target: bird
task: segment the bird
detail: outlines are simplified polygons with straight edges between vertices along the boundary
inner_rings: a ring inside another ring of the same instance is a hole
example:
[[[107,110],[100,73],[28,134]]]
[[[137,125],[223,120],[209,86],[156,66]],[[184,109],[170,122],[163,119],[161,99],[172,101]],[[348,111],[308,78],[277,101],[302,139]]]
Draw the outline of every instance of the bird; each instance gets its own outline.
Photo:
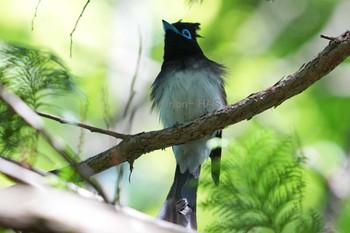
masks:
[[[182,22],[181,20],[171,24],[164,20],[162,20],[163,27],[165,35],[164,42],[164,52],[163,61],[160,72],[155,79],[151,87],[152,110],[156,108],[159,112],[160,120],[166,128],[172,127],[191,120],[217,110],[223,109],[227,104],[224,77],[226,73],[226,68],[222,65],[211,60],[205,56],[197,41],[201,36],[197,33],[200,29],[200,23]],[[211,158],[211,174],[215,184],[219,183],[221,157],[221,147],[212,150],[206,146],[208,140],[214,137],[221,137],[223,131],[219,130],[200,139],[173,146],[173,151],[176,161],[176,168],[173,183],[165,201],[157,217],[159,219],[165,220],[185,227],[189,229],[197,230],[196,208],[196,204],[198,184],[200,173],[202,163],[209,157]]]

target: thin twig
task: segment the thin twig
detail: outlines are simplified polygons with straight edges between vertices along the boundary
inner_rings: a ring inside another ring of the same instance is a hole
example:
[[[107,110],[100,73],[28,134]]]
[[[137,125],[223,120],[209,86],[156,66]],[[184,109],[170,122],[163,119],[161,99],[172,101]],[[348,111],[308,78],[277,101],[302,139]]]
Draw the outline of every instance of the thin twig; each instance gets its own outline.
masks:
[[[109,90],[107,85],[104,85],[103,89],[102,87],[102,100],[104,117],[104,121],[108,130],[113,124],[113,119],[111,115],[110,107],[109,94]],[[124,179],[122,179],[124,172],[124,167],[125,166],[121,165],[115,167],[116,175],[116,183],[113,201],[112,199],[111,204],[117,206],[121,206],[120,199],[122,180]]]
[[[100,201],[104,201],[101,197],[96,194],[89,191],[74,184],[61,179],[61,178],[52,173],[46,172],[41,171],[34,168],[27,164],[21,163],[11,159],[5,157],[0,154],[0,172],[13,181],[18,184],[24,184],[43,189],[44,188],[55,186],[58,184],[66,190],[66,189],[78,194],[83,197],[92,199]],[[47,179],[44,177],[50,177],[55,179]]]
[[[66,160],[83,179],[85,181],[95,189],[107,203],[109,201],[100,186],[89,178],[88,175],[91,169],[87,168],[81,169],[77,164],[70,156],[64,147],[57,141],[44,129],[44,125],[42,119],[24,102],[20,98],[14,94],[10,93],[6,91],[0,82],[0,99],[2,99],[6,105],[19,115],[22,119],[39,132],[42,137]]]
[[[125,170],[123,165],[118,165],[120,166],[116,166],[117,178],[116,182],[116,186],[114,196],[112,203],[113,205],[120,206],[121,204],[120,200],[121,196],[121,188],[124,175],[124,170]]]
[[[102,94],[101,96],[102,100],[103,114],[104,118],[104,122],[105,124],[107,129],[109,130],[113,124],[113,120],[110,107],[110,102],[109,100],[110,98],[108,85],[104,85],[102,88],[101,92]]]
[[[87,1],[84,6],[80,14],[75,23],[75,25],[73,29],[70,34],[70,57],[72,57],[72,53],[73,41],[73,35],[76,30],[77,27],[79,22],[83,15],[86,9],[88,4],[89,4],[91,0],[87,0]]]
[[[130,85],[130,92],[129,97],[124,109],[123,116],[122,118],[126,118],[127,115],[130,110],[131,103],[136,93],[135,88],[136,79],[138,75],[139,72],[142,53],[142,36],[141,32],[140,27],[138,27],[139,43],[138,52],[138,56],[134,74]],[[117,181],[116,185],[114,198],[113,203],[114,204],[120,205],[120,199],[121,187],[124,174],[125,167],[123,166],[117,166],[116,169],[118,174],[117,175]],[[136,108],[135,108],[131,110],[131,114],[130,114],[127,132],[130,132],[133,120],[136,110]],[[130,182],[133,169],[132,164],[133,163],[129,163],[130,167],[129,168],[129,182]]]
[[[142,53],[142,38],[140,28],[138,28],[139,40],[138,56],[135,70],[130,87],[130,92],[128,100],[123,114],[123,118],[125,118],[127,114],[133,98],[135,94],[135,86],[136,78],[137,78],[140,66],[141,57]]]
[[[82,153],[82,149],[84,142],[85,131],[84,128],[80,128],[79,142],[77,148],[77,152],[76,157],[78,158],[80,157]],[[84,103],[86,104],[82,104],[80,108],[80,114],[84,122],[86,120],[87,116],[88,107],[88,103]]]
[[[36,7],[35,6],[34,16],[33,16],[31,25],[31,27],[32,25],[31,30],[34,31],[34,22],[37,16],[38,8],[41,2],[41,0],[38,0]]]
[[[335,40],[335,37],[332,37],[324,35],[320,35],[321,38],[326,39],[331,41]]]
[[[121,139],[125,139],[129,137],[129,135],[119,133],[109,130],[99,128],[89,125],[79,122],[75,122],[67,120],[61,118],[50,114],[37,111],[36,112],[39,116],[47,118],[58,122],[62,124],[72,125],[75,126],[86,129],[92,132],[97,133],[108,135],[113,137]]]

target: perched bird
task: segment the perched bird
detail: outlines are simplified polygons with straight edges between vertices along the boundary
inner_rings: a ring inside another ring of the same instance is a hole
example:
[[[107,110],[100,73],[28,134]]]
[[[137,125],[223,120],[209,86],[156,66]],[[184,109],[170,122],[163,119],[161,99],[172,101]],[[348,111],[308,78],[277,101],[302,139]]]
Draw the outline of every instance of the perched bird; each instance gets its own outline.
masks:
[[[227,103],[223,77],[225,70],[223,66],[207,58],[202,51],[197,41],[197,37],[201,37],[196,33],[200,28],[200,23],[195,23],[179,22],[171,24],[163,20],[163,28],[165,32],[164,60],[160,72],[152,85],[151,98],[153,102],[152,109],[155,108],[159,110],[160,118],[165,128],[174,126],[201,116],[214,111],[224,108]],[[197,229],[196,212],[196,201],[198,182],[200,172],[201,164],[210,156],[212,160],[212,176],[215,183],[218,184],[220,171],[221,148],[211,150],[207,148],[206,142],[213,137],[221,137],[221,130],[200,139],[183,144],[173,146],[173,150],[177,163],[174,180],[172,186],[164,204],[158,216],[158,218],[184,226],[190,229]]]

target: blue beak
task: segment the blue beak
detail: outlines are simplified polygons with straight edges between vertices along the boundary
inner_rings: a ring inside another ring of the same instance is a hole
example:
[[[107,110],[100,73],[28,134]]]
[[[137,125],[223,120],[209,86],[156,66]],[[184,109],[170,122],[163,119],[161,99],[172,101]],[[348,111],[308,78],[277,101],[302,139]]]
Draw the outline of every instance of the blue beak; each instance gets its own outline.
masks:
[[[170,24],[164,20],[162,20],[163,25],[163,29],[165,33],[167,30],[170,30],[176,33],[181,34],[172,24]]]

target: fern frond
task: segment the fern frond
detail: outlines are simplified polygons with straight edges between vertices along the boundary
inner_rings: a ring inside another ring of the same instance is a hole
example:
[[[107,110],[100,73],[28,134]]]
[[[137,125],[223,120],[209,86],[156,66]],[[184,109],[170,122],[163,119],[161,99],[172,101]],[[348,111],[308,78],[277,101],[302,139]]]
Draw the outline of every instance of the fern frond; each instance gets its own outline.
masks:
[[[73,90],[75,87],[70,74],[60,59],[51,53],[35,49],[2,43],[0,46],[0,82],[4,85],[6,89],[16,94],[31,107],[36,110],[45,105],[53,105],[50,101],[51,97]],[[26,125],[24,121],[13,113],[5,104],[0,101],[0,152],[13,155],[17,153],[22,155],[31,154],[36,151],[37,137],[35,130]]]
[[[42,99],[58,92],[72,90],[74,86],[71,75],[58,57],[48,52],[6,44],[1,46],[0,53],[0,63],[2,74],[0,77],[0,81],[8,90],[12,91],[32,107],[37,110],[38,106],[35,103],[42,102],[46,102]]]
[[[313,215],[305,213],[302,207],[303,193],[304,185],[302,159],[296,158],[294,145],[290,137],[281,135],[270,131],[262,131],[255,135],[244,145],[234,144],[229,148],[230,154],[223,157],[223,163],[222,178],[218,187],[213,187],[210,183],[209,178],[202,181],[208,191],[209,200],[205,202],[204,207],[212,212],[220,220],[216,221],[214,225],[207,228],[208,232],[283,232],[293,224],[294,230],[286,232],[317,232],[316,230],[321,229],[320,218],[317,218],[317,214]],[[204,166],[204,170],[209,169]]]

